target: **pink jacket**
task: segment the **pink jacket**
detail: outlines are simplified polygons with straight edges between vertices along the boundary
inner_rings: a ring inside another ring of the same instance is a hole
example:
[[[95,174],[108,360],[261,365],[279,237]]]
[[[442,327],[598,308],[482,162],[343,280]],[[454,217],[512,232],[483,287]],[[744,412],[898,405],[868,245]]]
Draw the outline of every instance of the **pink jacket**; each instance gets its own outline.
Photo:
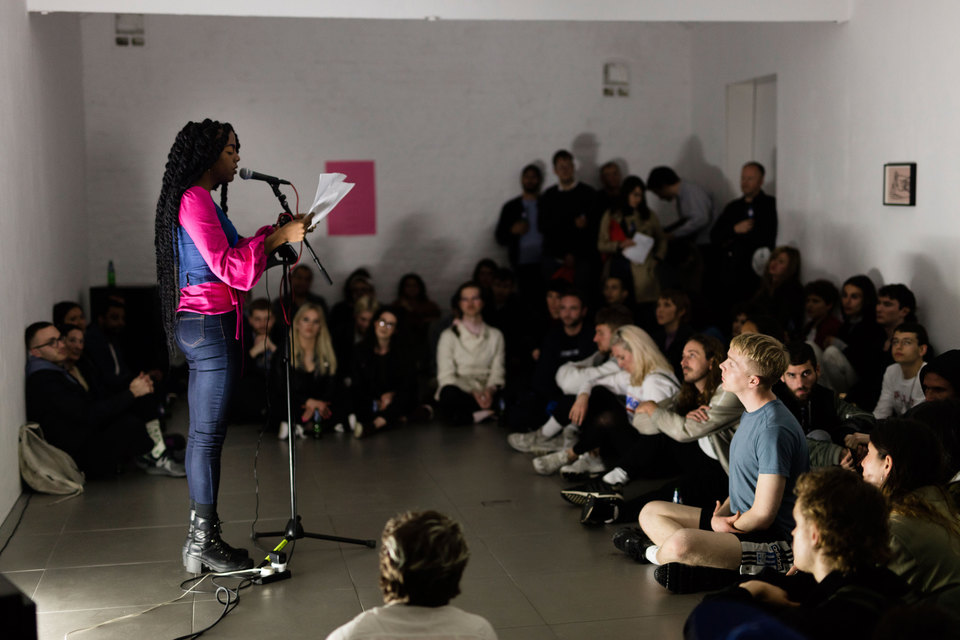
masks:
[[[230,312],[236,308],[239,316],[242,297],[237,294],[237,290],[247,291],[253,288],[265,269],[267,259],[264,249],[265,238],[273,231],[271,226],[261,227],[252,238],[240,238],[235,247],[231,248],[220,224],[211,194],[201,187],[195,186],[185,191],[182,197],[179,214],[179,222],[194,242],[209,268],[222,281],[190,285],[181,289],[178,310],[210,315]]]

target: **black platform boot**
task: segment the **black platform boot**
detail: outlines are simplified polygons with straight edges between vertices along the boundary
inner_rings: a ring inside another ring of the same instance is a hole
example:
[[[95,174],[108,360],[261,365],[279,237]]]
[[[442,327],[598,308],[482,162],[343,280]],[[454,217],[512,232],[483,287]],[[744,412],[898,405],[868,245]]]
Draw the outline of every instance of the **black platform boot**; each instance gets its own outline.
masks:
[[[185,569],[191,573],[201,573],[205,570],[217,572],[227,572],[243,570],[252,568],[254,563],[245,549],[238,549],[230,546],[220,538],[220,520],[204,518],[191,511],[191,520],[187,538],[182,553],[182,558]]]

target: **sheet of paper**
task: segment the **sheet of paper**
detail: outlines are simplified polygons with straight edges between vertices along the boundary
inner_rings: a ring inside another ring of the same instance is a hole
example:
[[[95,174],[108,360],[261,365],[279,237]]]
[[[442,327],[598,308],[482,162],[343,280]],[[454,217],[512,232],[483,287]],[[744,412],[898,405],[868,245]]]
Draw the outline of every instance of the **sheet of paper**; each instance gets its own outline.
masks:
[[[645,262],[656,241],[650,236],[637,232],[632,239],[636,245],[627,248],[622,251],[622,255],[633,263],[640,264]]]
[[[308,231],[313,231],[317,224],[325,218],[350,191],[355,185],[345,182],[346,176],[341,173],[322,173],[319,177],[318,185],[315,197],[307,215],[308,221],[307,225]]]

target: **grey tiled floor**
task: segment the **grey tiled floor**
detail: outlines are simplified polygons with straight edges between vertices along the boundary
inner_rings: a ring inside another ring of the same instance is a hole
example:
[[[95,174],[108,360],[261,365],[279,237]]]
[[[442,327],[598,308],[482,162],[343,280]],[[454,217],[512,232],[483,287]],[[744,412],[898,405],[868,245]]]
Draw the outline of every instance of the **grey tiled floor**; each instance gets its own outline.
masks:
[[[612,529],[586,529],[577,523],[578,510],[559,499],[562,479],[535,476],[528,457],[508,449],[504,431],[493,424],[453,429],[431,424],[384,433],[360,442],[340,433],[299,442],[298,509],[308,531],[360,538],[377,538],[386,519],[400,510],[434,508],[463,522],[472,554],[456,605],[489,618],[502,639],[608,639],[679,638],[685,617],[700,597],[670,595],[654,582],[652,567],[635,564],[610,545]],[[146,476],[132,471],[113,480],[89,483],[83,496],[58,503],[55,497],[34,495],[17,530],[0,559],[0,570],[36,602],[41,639],[61,638],[68,631],[137,612],[180,595],[178,584],[187,577],[178,558],[189,504],[185,480]],[[380,604],[376,550],[324,541],[299,540],[291,564],[293,579],[242,591],[240,605],[205,638],[320,638],[361,611]],[[256,497],[252,468],[259,434],[255,425],[231,426],[225,452],[219,504],[227,541],[254,549],[249,537]],[[190,595],[174,604],[72,637],[83,638],[172,638],[208,625],[223,609],[211,593]],[[258,531],[282,528],[289,516],[286,445],[265,434],[257,463],[260,497]],[[175,408],[173,430],[183,430],[184,406]]]

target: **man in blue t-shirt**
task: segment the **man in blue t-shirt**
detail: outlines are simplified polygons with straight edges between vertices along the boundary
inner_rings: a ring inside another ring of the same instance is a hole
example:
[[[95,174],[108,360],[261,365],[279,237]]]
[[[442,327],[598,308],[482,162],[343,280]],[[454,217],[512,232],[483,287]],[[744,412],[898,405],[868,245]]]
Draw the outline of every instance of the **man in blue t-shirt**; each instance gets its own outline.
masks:
[[[747,556],[771,554],[784,572],[789,568],[789,554],[780,555],[794,525],[792,514],[794,485],[798,476],[809,469],[808,451],[803,431],[796,419],[770,389],[787,368],[789,357],[783,345],[774,338],[760,334],[741,334],[732,341],[726,359],[721,365],[723,390],[736,394],[745,409],[730,448],[729,497],[712,511],[668,502],[650,502],[641,512],[639,522],[650,541],[643,554],[647,561],[660,565],[655,574],[658,581],[673,592],[690,592],[716,588],[736,578],[736,571]]]

